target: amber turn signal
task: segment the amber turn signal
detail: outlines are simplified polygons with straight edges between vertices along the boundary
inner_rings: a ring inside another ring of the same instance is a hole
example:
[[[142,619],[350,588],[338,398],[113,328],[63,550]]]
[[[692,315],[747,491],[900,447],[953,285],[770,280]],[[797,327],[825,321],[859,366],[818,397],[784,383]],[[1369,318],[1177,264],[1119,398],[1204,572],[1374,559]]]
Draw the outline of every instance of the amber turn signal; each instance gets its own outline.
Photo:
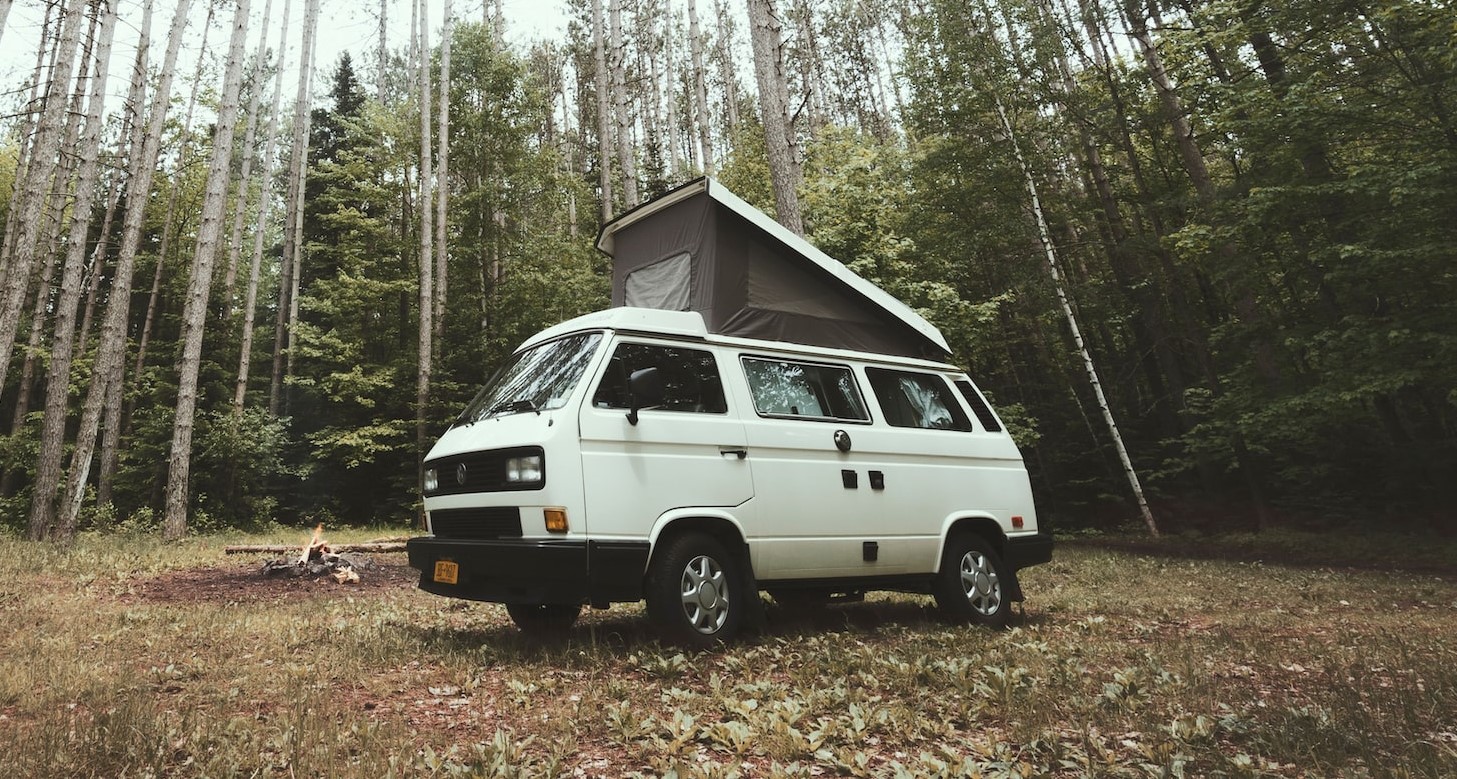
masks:
[[[549,507],[544,509],[545,527],[548,532],[559,533],[567,533],[569,528],[566,509],[561,507]]]

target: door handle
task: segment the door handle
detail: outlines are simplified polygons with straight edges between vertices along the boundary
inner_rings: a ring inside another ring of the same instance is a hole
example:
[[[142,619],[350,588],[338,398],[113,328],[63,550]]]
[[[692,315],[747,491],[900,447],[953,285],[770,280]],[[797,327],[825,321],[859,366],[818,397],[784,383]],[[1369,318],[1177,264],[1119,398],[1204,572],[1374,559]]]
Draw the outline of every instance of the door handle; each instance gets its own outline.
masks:
[[[742,460],[747,457],[748,451],[746,447],[724,446],[720,446],[719,449],[721,455],[726,455],[731,454],[736,455],[738,459]]]

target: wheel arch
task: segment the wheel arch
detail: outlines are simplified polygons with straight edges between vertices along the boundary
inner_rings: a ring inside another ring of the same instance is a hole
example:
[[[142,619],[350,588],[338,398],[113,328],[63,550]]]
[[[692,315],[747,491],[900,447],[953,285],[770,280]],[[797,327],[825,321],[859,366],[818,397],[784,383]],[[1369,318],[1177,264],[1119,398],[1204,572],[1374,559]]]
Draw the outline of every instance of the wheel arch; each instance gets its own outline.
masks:
[[[731,553],[739,557],[746,570],[752,575],[752,566],[743,529],[736,518],[724,511],[707,509],[671,511],[659,518],[649,536],[650,550],[646,571],[651,571],[654,560],[665,545],[674,538],[689,532],[700,532],[717,540]]]

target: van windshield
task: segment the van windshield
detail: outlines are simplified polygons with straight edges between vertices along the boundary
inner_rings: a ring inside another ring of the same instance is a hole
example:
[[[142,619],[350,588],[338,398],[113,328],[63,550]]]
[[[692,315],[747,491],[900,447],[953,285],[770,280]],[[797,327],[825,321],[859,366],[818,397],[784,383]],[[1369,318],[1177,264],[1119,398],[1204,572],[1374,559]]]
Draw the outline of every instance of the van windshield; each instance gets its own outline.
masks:
[[[471,424],[490,417],[504,414],[550,410],[562,407],[579,382],[602,340],[600,331],[573,335],[547,342],[515,354],[482,389],[455,421],[455,425]]]

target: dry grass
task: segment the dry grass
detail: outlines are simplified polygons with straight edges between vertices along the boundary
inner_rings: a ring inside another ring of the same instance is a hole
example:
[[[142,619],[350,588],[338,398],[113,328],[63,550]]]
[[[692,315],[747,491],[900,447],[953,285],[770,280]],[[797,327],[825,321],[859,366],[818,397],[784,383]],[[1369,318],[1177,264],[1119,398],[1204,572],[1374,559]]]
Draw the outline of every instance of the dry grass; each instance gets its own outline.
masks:
[[[1054,563],[1024,572],[1028,616],[1007,633],[945,626],[934,619],[928,598],[887,595],[802,616],[770,609],[768,632],[718,652],[690,656],[660,645],[638,606],[591,613],[562,642],[531,642],[516,632],[500,607],[450,601],[418,592],[399,580],[356,590],[329,582],[280,592],[276,584],[236,576],[240,561],[222,556],[220,538],[169,548],[144,537],[86,538],[67,551],[0,537],[0,774],[7,776],[621,776],[626,775],[731,776],[1457,776],[1457,584],[1452,576],[1185,559],[1065,544]],[[176,595],[212,575],[234,577],[226,588],[199,588],[196,601]]]

